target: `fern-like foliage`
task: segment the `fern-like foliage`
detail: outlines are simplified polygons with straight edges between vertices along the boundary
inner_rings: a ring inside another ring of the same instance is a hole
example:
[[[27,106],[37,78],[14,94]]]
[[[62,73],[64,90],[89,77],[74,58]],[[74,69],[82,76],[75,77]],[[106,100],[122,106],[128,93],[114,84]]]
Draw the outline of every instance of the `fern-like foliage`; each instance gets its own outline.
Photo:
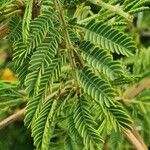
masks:
[[[24,62],[26,58],[25,56],[27,47],[23,42],[21,39],[19,40],[18,41],[14,43],[14,54],[13,58],[17,66],[18,65],[22,65]]]
[[[119,31],[115,29],[111,28],[111,26],[109,26],[102,22],[96,22],[96,24],[94,20],[93,20],[84,28],[86,28],[85,37],[85,39],[90,41],[95,44],[101,46],[103,48],[108,50],[112,52],[117,52],[115,53],[120,54],[128,56],[132,55],[136,50],[134,42],[126,35],[125,35]]]
[[[30,22],[32,18],[32,14],[33,0],[29,1],[28,1],[26,5],[26,9],[24,15],[22,26],[23,33],[22,31],[22,34],[23,40],[26,44],[27,41],[30,29]]]
[[[14,50],[13,56],[13,60],[16,67],[14,68],[16,68],[16,72],[18,76],[18,79],[19,77],[21,83],[24,84],[24,81],[26,77],[28,68],[29,61],[29,57],[31,56],[25,57],[27,46],[23,43],[22,39],[18,40],[14,43],[13,47],[14,46],[13,52]]]
[[[117,124],[112,126],[115,127],[113,128],[118,127],[119,129],[123,128],[131,130],[133,128],[131,127],[132,121],[129,116],[125,111],[121,105],[116,104],[115,108],[114,106],[112,106],[109,108],[110,114],[110,119],[114,120],[113,119],[115,120],[113,121],[112,121],[114,125],[115,123]]]
[[[48,149],[50,141],[51,136],[53,132],[52,130],[54,129],[51,128],[53,123],[52,124],[53,119],[51,119],[55,116],[53,116],[55,111],[55,109],[57,105],[57,101],[55,99],[52,103],[51,101],[46,101],[41,108],[41,109],[38,116],[37,117],[33,125],[32,126],[32,134],[34,138],[34,142],[37,148],[41,149],[41,148],[45,150]],[[50,131],[51,129],[51,133],[50,135]]]
[[[33,70],[43,67],[49,66],[50,62],[51,63],[55,56],[57,52],[58,45],[56,40],[53,36],[53,39],[50,35],[50,37],[46,37],[43,42],[39,46],[33,54],[31,58],[30,66],[29,70]]]
[[[92,66],[98,70],[100,71],[98,72],[102,72],[108,76],[108,77],[113,78],[113,77],[123,75],[123,69],[120,62],[117,61],[113,61],[112,57],[111,56],[108,52],[104,50],[99,48],[100,47],[94,47],[94,45],[89,42],[84,41],[84,42],[81,43],[80,48],[82,50],[82,54],[83,58],[87,61],[88,64]]]
[[[79,145],[78,148],[81,149],[82,149],[83,145],[84,147],[82,140],[82,138],[77,129],[74,122],[73,114],[71,114],[68,118],[67,120],[68,124],[68,129],[69,133],[71,136],[73,140],[74,141]]]
[[[9,30],[10,30],[9,34],[9,38],[12,43],[20,39],[21,39],[21,33],[22,35],[21,26],[22,22],[21,24],[21,19],[19,17],[15,16],[16,17],[12,17],[9,23]]]
[[[30,52],[31,47],[33,49],[39,45],[46,36],[47,32],[48,32],[50,27],[52,26],[53,28],[53,24],[50,17],[49,18],[49,13],[45,13],[43,14],[31,22],[31,29],[32,33],[31,33],[27,42],[28,42],[29,48],[29,54]]]
[[[94,74],[89,68],[85,67],[79,74],[79,80],[85,92],[88,94],[94,99],[98,102],[103,105],[105,104],[106,106],[110,106],[110,104],[113,104],[113,99],[112,101],[113,97],[114,99],[115,93],[113,89],[110,84],[106,81],[102,79],[95,75]]]
[[[53,60],[55,63],[55,56],[57,51],[56,51],[58,46],[56,45],[58,45],[54,38],[53,39],[49,37],[50,38],[46,38],[43,42],[37,49],[33,54],[31,58],[29,69],[31,72],[27,75],[25,83],[28,91],[30,93],[32,93],[32,89],[33,90],[37,88],[37,89],[38,89],[38,86],[35,88],[33,87],[29,87],[31,86],[30,82],[36,83],[31,85],[35,85],[40,85],[37,83],[40,82],[41,74],[45,74],[43,73],[48,69],[45,69],[50,67],[48,66],[52,63],[53,65]],[[37,94],[38,90],[34,90],[36,91]]]
[[[75,141],[71,140],[71,137],[67,137],[65,140],[64,146],[65,144],[64,148],[65,146],[65,150],[76,150],[76,146],[75,143],[72,143]]]
[[[44,100],[47,90],[48,86],[52,84],[54,78],[57,78],[60,73],[60,64],[59,60],[55,59],[52,63],[51,66],[49,66],[46,70],[45,68],[44,74],[40,75],[43,77],[41,77],[38,90],[35,94],[35,96],[34,96],[32,101],[29,101],[28,106],[27,104],[27,109],[25,121],[28,126],[29,124],[33,118],[35,113],[36,113],[36,109],[38,112],[37,106],[38,108],[38,105],[43,98]],[[26,82],[26,86],[28,86],[29,84],[29,88],[31,88],[33,87],[30,87],[30,83],[33,82],[32,80],[34,79],[35,80],[39,78],[33,78],[35,77],[33,76],[30,77],[30,73],[28,77]],[[31,89],[27,89],[29,90]]]
[[[97,148],[98,150],[100,147],[100,145],[103,141],[100,136],[96,130],[97,123],[96,125],[96,123],[90,114],[89,110],[88,112],[88,106],[89,108],[87,101],[83,99],[85,98],[80,98],[76,106],[76,108],[74,114],[74,120],[75,126],[80,134],[83,138],[83,142],[84,142],[86,148],[89,149]]]
[[[0,81],[0,92],[1,90],[0,95],[1,93],[0,98],[0,109],[5,109],[3,108],[9,107],[7,108],[14,106],[18,104],[24,103],[26,101],[26,97],[19,92],[18,93],[17,89],[18,91],[17,84],[12,83],[8,83],[4,81]]]
[[[124,3],[124,9],[129,11],[130,14],[132,14],[143,11],[149,10],[149,7],[146,5],[150,4],[149,0],[139,0],[141,1],[136,0],[132,1],[132,4],[130,1],[126,0]]]
[[[28,1],[12,0],[12,6],[9,2],[8,6],[3,5],[0,9],[1,16],[0,20],[4,20],[9,22],[8,36],[3,37],[9,40],[12,48],[14,69],[16,72],[19,82],[19,86],[15,87],[0,82],[0,107],[13,106],[16,104],[26,103],[25,119],[24,120],[26,126],[31,129],[31,133],[33,138],[36,149],[43,150],[97,150],[103,148],[106,137],[110,140],[114,131],[121,135],[126,131],[132,131],[132,114],[126,103],[129,100],[123,99],[129,84],[133,84],[138,76],[148,68],[149,64],[149,51],[140,52],[140,57],[136,53],[135,61],[128,64],[126,58],[130,59],[136,52],[137,47],[133,39],[126,32],[130,33],[130,27],[133,20],[133,14],[140,11],[148,10],[149,0],[135,0],[131,1],[127,0],[108,0],[107,3],[103,0],[86,2],[77,0],[76,1],[70,0],[41,0],[40,2]],[[133,66],[133,75],[130,76],[131,73],[127,68]],[[147,64],[144,68],[141,59],[145,59]],[[140,68],[136,71],[136,64],[140,63]],[[3,33],[3,28],[0,23],[0,33]],[[20,93],[18,88],[24,91],[24,95]],[[140,96],[136,98],[138,105],[139,103]],[[93,4],[97,11],[93,10]],[[147,97],[141,96],[144,100]],[[131,103],[135,103],[134,99]],[[139,62],[136,58],[140,59]]]

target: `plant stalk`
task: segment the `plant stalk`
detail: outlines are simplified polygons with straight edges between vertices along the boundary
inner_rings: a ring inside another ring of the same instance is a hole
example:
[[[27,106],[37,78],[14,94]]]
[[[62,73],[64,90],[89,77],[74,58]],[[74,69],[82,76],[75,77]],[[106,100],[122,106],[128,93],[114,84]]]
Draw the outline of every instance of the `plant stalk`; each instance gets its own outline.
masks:
[[[101,0],[90,0],[90,2],[97,5],[102,7],[103,8],[115,13],[116,14],[117,14],[123,17],[129,22],[133,22],[133,16],[132,16],[126,12],[124,11],[123,10],[121,6],[117,4],[118,5],[112,5],[108,3],[106,3]]]
[[[77,69],[76,62],[74,55],[73,51],[74,53],[74,48],[73,46],[70,38],[69,35],[67,28],[67,24],[66,24],[64,16],[64,12],[63,8],[60,3],[59,0],[53,0],[54,2],[55,7],[58,12],[59,17],[62,28],[62,30],[64,37],[65,42],[68,56],[69,60],[70,64],[71,62],[71,68],[72,66],[73,73],[72,73],[76,81],[77,84],[76,67]]]

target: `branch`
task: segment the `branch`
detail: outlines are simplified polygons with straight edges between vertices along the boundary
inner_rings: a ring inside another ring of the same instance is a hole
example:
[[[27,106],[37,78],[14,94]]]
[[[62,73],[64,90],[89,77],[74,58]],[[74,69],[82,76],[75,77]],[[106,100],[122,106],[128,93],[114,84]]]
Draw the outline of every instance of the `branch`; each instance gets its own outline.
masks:
[[[0,39],[3,39],[6,35],[8,31],[8,21],[6,22],[1,25],[0,26]]]
[[[11,123],[19,119],[19,118],[23,118],[24,117],[25,109],[25,108],[12,115],[0,122],[0,129],[1,129],[7,126]],[[60,97],[65,95],[68,91],[69,89],[73,87],[73,83],[72,85],[66,85],[63,89],[59,90],[58,90],[47,96],[45,100],[48,100],[54,97],[56,97],[60,96]]]
[[[12,115],[0,122],[0,129],[1,129],[7,126],[11,123],[23,117],[25,112],[25,108],[23,109],[22,109],[16,113]]]
[[[132,133],[134,132],[128,131],[123,131],[122,129],[122,131],[127,139],[133,144],[136,149],[137,150],[148,150],[145,144],[143,146],[143,142],[142,144],[137,137]]]
[[[125,98],[129,99],[133,99],[135,97],[140,93],[146,89],[150,87],[150,79],[145,79],[143,82],[139,83],[135,86],[131,88],[129,92],[126,93]]]
[[[143,146],[145,149],[146,150],[148,149],[142,138],[136,129],[134,125],[133,128],[132,134],[133,132],[133,134]]]
[[[123,133],[128,140],[133,144],[136,149],[137,150],[148,150],[148,149],[142,138],[136,129],[134,125],[133,126],[133,131],[128,132],[124,132],[123,130]],[[130,89],[130,91],[125,94],[125,98],[126,97],[131,100],[135,97],[140,93],[149,87],[150,87],[150,79],[145,79],[145,80],[140,83],[139,83],[135,86]],[[122,101],[124,99],[123,97]]]

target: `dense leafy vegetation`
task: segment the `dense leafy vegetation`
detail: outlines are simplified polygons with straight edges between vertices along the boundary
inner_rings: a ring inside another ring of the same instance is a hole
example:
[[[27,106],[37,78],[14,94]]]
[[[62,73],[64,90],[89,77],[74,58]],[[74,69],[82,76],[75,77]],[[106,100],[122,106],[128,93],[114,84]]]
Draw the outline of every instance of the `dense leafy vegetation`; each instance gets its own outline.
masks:
[[[137,149],[146,150],[146,146],[150,145],[150,137],[148,132],[150,127],[149,113],[150,91],[149,86],[150,64],[149,60],[150,56],[150,52],[149,48],[143,48],[137,41],[133,33],[135,29],[134,25],[136,21],[134,18],[139,18],[140,13],[149,10],[149,0],[121,0],[91,0],[87,1],[69,0],[47,0],[35,1],[31,0],[27,1],[19,0],[3,0],[0,4],[0,23],[0,34],[1,42],[6,42],[9,46],[12,56],[12,60],[9,64],[13,69],[16,75],[15,82],[7,82],[3,80],[0,81],[0,104],[1,112],[7,111],[11,107],[25,107],[25,119],[24,117],[25,126],[30,129],[36,149],[43,150],[89,150],[106,149],[107,145],[111,149],[130,149],[134,146]],[[143,136],[143,139],[138,135],[137,128]],[[128,144],[124,137],[126,137],[133,145]],[[126,142],[126,144],[121,143]]]

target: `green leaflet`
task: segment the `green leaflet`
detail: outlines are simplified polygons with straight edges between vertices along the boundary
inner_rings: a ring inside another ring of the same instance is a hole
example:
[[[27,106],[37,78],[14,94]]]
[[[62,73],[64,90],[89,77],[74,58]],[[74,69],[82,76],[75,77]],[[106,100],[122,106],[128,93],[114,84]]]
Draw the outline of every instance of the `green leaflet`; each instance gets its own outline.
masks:
[[[0,108],[8,107],[15,106],[24,102],[25,101],[21,98],[18,98],[14,100],[14,99],[13,97],[11,101],[10,97],[8,101],[6,98],[8,97],[2,97],[6,99],[2,101],[1,99],[0,102]]]
[[[57,100],[54,100],[52,105],[51,108],[50,112],[49,112],[47,120],[45,125],[44,132],[43,136],[41,149],[43,150],[47,150],[51,149],[50,144],[50,140],[53,134],[55,126],[55,116],[57,104]]]
[[[30,27],[30,22],[32,18],[32,12],[33,2],[35,1],[31,0],[29,0],[25,3],[27,3],[26,6],[26,7],[23,19],[22,28],[22,35],[24,43],[26,43],[29,35]]]
[[[26,53],[27,47],[23,42],[21,38],[20,40],[16,41],[13,46],[14,47],[13,52],[14,50],[13,56],[13,60],[15,63],[15,65],[17,65],[20,66],[18,65],[22,66],[25,62],[25,61],[27,58]]]
[[[40,84],[41,76],[42,73],[41,70],[35,70],[27,74],[25,81],[25,83],[26,89],[29,94],[30,95],[34,95],[38,93]]]
[[[81,136],[82,138],[83,136],[83,142],[85,146],[87,149],[91,149],[95,147],[95,148],[100,149],[100,143],[101,145],[103,141],[98,133],[96,129],[97,124],[94,120],[90,113],[89,108],[88,110],[89,105],[87,101],[83,98],[83,97],[78,100],[74,113],[74,117],[73,115],[75,126]]]
[[[136,3],[137,4],[132,7],[134,8],[138,8],[139,7],[140,9],[141,5],[143,7],[144,6],[148,6],[149,3],[150,5],[150,1],[148,0],[138,0],[138,2]]]
[[[15,106],[25,102],[26,101],[24,96],[17,91],[18,90],[17,85],[18,84],[9,83],[8,81],[8,83],[4,81],[0,81],[0,109],[9,108],[13,106]]]
[[[97,76],[87,67],[85,67],[81,72],[80,70],[79,77],[79,81],[85,92],[89,95],[99,103],[102,105],[105,105],[109,107],[112,103],[113,105],[113,99],[115,95],[114,91],[111,86],[108,82],[102,79]]]
[[[110,137],[110,142],[112,149],[113,150],[119,149],[120,145],[124,143],[122,143],[123,138],[121,134],[114,131],[112,131]]]
[[[115,106],[111,105],[110,107],[102,106],[98,105],[97,107],[99,110],[101,115],[99,116],[102,116],[105,121],[105,123],[107,130],[105,130],[109,133],[111,133],[113,129],[116,132],[123,130],[121,129],[126,130],[132,130],[132,123],[133,123],[131,118],[123,107],[122,105],[117,102],[115,102]],[[103,120],[101,119],[103,118],[99,117],[100,120]]]
[[[72,138],[68,136],[65,140],[64,145],[65,150],[77,150],[76,145],[76,143],[71,139]]]
[[[48,37],[47,37],[36,50],[31,57],[31,59],[29,65],[30,65],[29,68],[30,71],[26,77],[25,85],[26,85],[28,93],[35,94],[38,92],[40,82],[41,78],[41,75],[44,74],[45,70],[49,67],[54,59],[57,52],[58,45],[56,40],[54,39],[56,38]]]
[[[140,12],[149,11],[150,9],[149,7],[139,7],[141,8],[136,8],[132,10],[128,11],[132,14]]]
[[[36,46],[37,48],[40,43],[41,45],[42,40],[45,39],[46,36],[48,32],[50,27],[53,28],[54,28],[53,22],[52,21],[50,15],[52,15],[51,12],[48,11],[44,13],[39,16],[32,21],[30,25],[31,31],[30,35],[27,42],[28,47],[28,51],[26,52],[30,53],[32,48],[33,50]]]
[[[45,11],[49,11],[53,13],[54,13],[54,11],[53,6],[54,8],[53,1],[51,0],[42,0],[41,5],[41,13],[44,13]]]
[[[126,0],[123,5],[125,11],[127,11],[131,14],[134,14],[140,12],[146,11],[150,9],[148,6],[149,3],[150,5],[150,1],[148,0],[133,0],[132,2],[127,0]]]
[[[28,67],[30,59],[30,55],[26,55],[27,46],[23,43],[22,39],[21,39],[17,41],[16,41],[13,46],[14,47],[13,50],[14,51],[13,56],[13,60],[16,70],[17,75],[20,81],[22,87],[24,85],[24,81],[28,72]]]
[[[115,106],[110,106],[109,108],[105,107],[103,107],[103,111],[104,115],[109,122],[111,126],[112,127],[108,127],[111,129],[112,128],[117,132],[118,130],[121,131],[121,129],[130,130],[132,130],[132,121],[130,117],[125,110],[119,103],[115,103]]]
[[[55,37],[49,36],[51,37],[46,37],[42,43],[41,43],[33,54],[31,58],[29,69],[29,70],[33,70],[38,69],[42,67],[46,67],[49,66],[54,58],[57,52],[58,45],[56,40]]]
[[[44,91],[48,85],[48,84],[52,85],[54,77],[56,80],[59,76],[61,71],[60,64],[61,66],[61,59],[54,59],[51,64],[47,67],[40,70],[36,72],[36,71],[31,72],[27,75],[26,79],[25,84],[29,93],[30,92],[33,90],[35,90],[34,95],[39,94],[38,92],[41,91],[41,93],[44,92]],[[36,89],[35,86],[38,86]],[[36,90],[37,88],[37,91]]]
[[[133,11],[135,13],[137,12],[134,10],[139,10],[140,13],[140,9],[143,8],[144,10],[144,6],[146,8],[148,8],[146,5],[150,4],[150,1],[148,0],[133,0],[132,2],[128,0],[126,0],[123,5],[124,6],[124,10],[128,10],[129,12]]]
[[[26,109],[27,110],[25,114],[25,120],[24,118],[25,125],[29,128],[31,126],[33,117],[35,113],[38,106],[39,102],[41,99],[41,95],[35,98],[32,98],[29,100],[27,104]]]
[[[113,122],[116,122],[117,126],[119,129],[122,128],[130,130],[132,130],[132,125],[131,127],[132,123],[132,120],[131,119],[122,106],[118,104],[116,104],[116,107],[112,106],[109,108],[108,107],[110,114],[111,112],[111,116],[109,117],[113,116],[115,121]]]
[[[57,105],[57,100],[49,100],[45,102],[44,102],[42,107],[41,108],[41,109],[38,116],[37,117],[34,123],[33,125],[32,123],[32,135],[34,139],[34,144],[35,144],[37,148],[41,149],[42,147],[42,150],[48,150],[49,148],[50,139],[52,135],[53,131],[52,122],[53,119],[51,119],[55,116],[53,116]]]
[[[99,121],[103,122],[100,126],[98,130],[101,132],[103,132],[104,130],[103,126],[105,126],[105,130],[109,135],[113,130],[116,132],[123,130],[121,129],[126,130],[132,130],[132,123],[133,123],[131,118],[128,114],[124,108],[120,103],[116,102],[115,101],[115,105],[111,105],[110,107],[102,106],[101,106],[98,104],[96,104],[96,109],[98,113],[98,117],[97,115]]]
[[[134,7],[136,3],[137,5],[137,0],[133,0],[131,3],[131,1],[129,2],[125,1],[123,7],[124,5],[124,10],[127,10],[125,11],[132,9],[133,7],[133,5]]]
[[[85,40],[91,41],[93,43],[105,49],[109,50],[114,53],[120,54],[128,56],[132,55],[136,50],[135,44],[132,40],[132,39],[118,30],[114,29],[110,26],[105,23],[101,22],[95,22],[93,19],[85,28],[85,37],[84,35]]]
[[[9,41],[13,43],[14,42],[19,41],[17,40],[21,39],[22,35],[22,27],[21,29],[22,24],[21,19],[17,16],[15,16],[11,18],[9,22],[9,31],[8,38],[9,36]]]
[[[78,132],[78,130],[76,129],[73,117],[73,114],[69,116],[67,120],[68,125],[68,129],[71,136],[73,140],[77,143],[82,147],[82,145],[83,147],[82,138]]]
[[[122,75],[123,77],[123,69],[120,62],[118,61],[113,61],[113,59],[111,55],[106,51],[97,47],[96,48],[93,44],[89,43],[91,42],[83,41],[80,46],[79,48],[82,50],[81,53],[83,57],[87,62],[90,65],[99,70],[99,72],[103,72],[105,74],[109,77],[113,79],[116,76],[120,76]]]
[[[41,74],[40,83],[38,83],[39,86],[38,91],[37,91],[32,99],[32,100],[29,101],[27,105],[27,110],[25,120],[26,125],[28,126],[30,125],[33,118],[35,114],[35,113],[39,111],[39,109],[42,99],[46,98],[45,97],[45,93],[47,93],[48,87],[51,86],[52,86],[53,80],[54,79],[58,78],[59,74],[60,76],[62,60],[60,59],[54,59],[51,65],[44,70],[43,74]],[[35,76],[31,75],[33,76],[31,78],[27,78],[26,81],[26,86],[28,86],[29,85],[28,90],[32,90],[30,89],[29,88],[33,88],[30,86],[34,83],[32,82],[38,79],[33,77],[37,77]],[[28,75],[27,77],[29,77]]]

